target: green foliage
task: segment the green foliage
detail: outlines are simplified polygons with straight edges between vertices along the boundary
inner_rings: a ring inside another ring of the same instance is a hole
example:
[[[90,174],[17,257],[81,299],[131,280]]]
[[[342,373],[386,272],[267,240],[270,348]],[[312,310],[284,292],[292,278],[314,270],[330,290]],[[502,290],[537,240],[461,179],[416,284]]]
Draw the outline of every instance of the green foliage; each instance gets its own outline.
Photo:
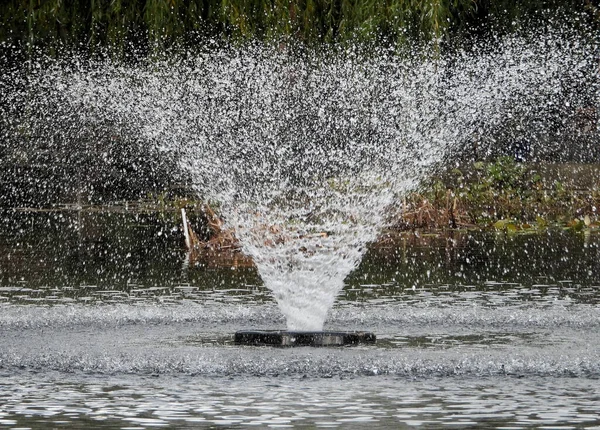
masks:
[[[436,213],[440,216],[448,218],[449,196],[456,199],[452,206],[452,211],[449,215],[463,225],[487,225],[506,232],[543,231],[553,223],[564,226],[574,231],[596,228],[598,221],[598,208],[600,208],[600,189],[596,188],[586,190],[566,188],[562,182],[544,180],[534,165],[521,164],[508,157],[502,157],[491,163],[478,162],[460,169],[454,169],[441,178],[432,179],[415,198],[408,196],[410,201],[425,201],[431,206],[427,211]],[[438,225],[445,224],[438,221]]]
[[[0,11],[0,41],[16,42],[24,47],[41,46],[51,53],[65,45],[94,51],[97,46],[108,46],[120,55],[132,47],[153,52],[184,42],[188,48],[204,40],[197,36],[223,37],[241,40],[258,38],[282,42],[289,38],[309,43],[377,40],[392,44],[412,39],[440,42],[462,32],[484,24],[492,19],[503,19],[510,29],[522,18],[539,10],[553,10],[560,6],[566,10],[575,9],[597,20],[600,13],[589,1],[582,5],[574,0],[530,0],[523,2],[469,0],[191,0],[6,0]]]

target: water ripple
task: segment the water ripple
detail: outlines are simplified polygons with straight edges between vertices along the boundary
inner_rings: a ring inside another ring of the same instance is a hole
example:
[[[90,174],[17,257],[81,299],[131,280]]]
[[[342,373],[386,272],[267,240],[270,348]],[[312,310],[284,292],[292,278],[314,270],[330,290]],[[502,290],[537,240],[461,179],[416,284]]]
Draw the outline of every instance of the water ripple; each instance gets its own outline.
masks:
[[[354,326],[376,327],[381,325],[424,326],[437,325],[441,326],[496,327],[525,327],[541,328],[564,327],[593,328],[600,325],[600,308],[593,305],[580,304],[564,305],[525,305],[492,307],[477,304],[441,307],[430,306],[426,303],[418,306],[401,303],[381,305],[367,304],[346,304],[335,307],[328,318],[326,329]],[[275,304],[213,304],[209,306],[184,302],[179,304],[161,305],[110,304],[94,305],[67,305],[45,306],[0,304],[0,328],[34,328],[85,325],[108,326],[135,324],[161,324],[185,322],[194,322],[212,325],[224,324],[245,326],[268,326],[281,324],[283,317]]]

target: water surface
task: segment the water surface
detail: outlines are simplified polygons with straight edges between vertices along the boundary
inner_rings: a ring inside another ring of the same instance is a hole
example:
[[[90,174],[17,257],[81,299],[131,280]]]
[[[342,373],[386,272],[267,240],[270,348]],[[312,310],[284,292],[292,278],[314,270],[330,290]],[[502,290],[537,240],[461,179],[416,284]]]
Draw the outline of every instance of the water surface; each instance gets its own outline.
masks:
[[[243,329],[284,329],[285,319],[253,267],[228,265],[228,260],[188,264],[176,218],[129,212],[64,212],[4,212],[0,232],[0,426],[76,428],[85,425],[109,428],[191,427],[363,427],[366,421],[373,428],[408,427],[594,427],[599,425],[600,329],[599,233],[552,230],[532,235],[466,231],[447,234],[402,233],[389,235],[370,247],[358,269],[349,276],[324,326],[330,330],[366,329],[377,333],[378,344],[369,347],[276,349],[233,345],[232,332]]]

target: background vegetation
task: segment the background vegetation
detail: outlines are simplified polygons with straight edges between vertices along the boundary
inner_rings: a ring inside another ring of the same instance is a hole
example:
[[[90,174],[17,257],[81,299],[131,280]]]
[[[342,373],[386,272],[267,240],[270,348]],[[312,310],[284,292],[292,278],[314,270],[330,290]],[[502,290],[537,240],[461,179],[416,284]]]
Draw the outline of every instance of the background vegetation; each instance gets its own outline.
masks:
[[[475,162],[451,169],[440,175],[430,178],[419,191],[408,194],[404,199],[401,213],[395,224],[401,229],[427,228],[432,229],[482,227],[492,227],[510,232],[525,231],[543,231],[551,225],[557,225],[579,231],[599,228],[598,215],[600,208],[600,166],[596,164],[562,163],[518,163],[511,157],[500,157],[492,162]]]
[[[526,0],[520,1],[498,0],[70,0],[5,0],[0,12],[0,40],[25,47],[40,47],[54,54],[58,47],[66,46],[92,52],[99,47],[111,47],[114,54],[125,55],[160,51],[172,46],[200,45],[209,39],[232,38],[238,40],[255,38],[279,41],[290,39],[311,43],[320,42],[342,42],[350,40],[377,40],[384,43],[397,43],[407,39],[443,42],[449,38],[477,36],[493,27],[497,31],[514,31],[525,21],[534,20],[558,9],[582,14],[584,20],[597,23],[600,19],[599,0]]]
[[[0,93],[27,87],[26,53],[57,55],[63,50],[74,50],[85,56],[108,53],[117,58],[134,60],[178,49],[186,50],[203,49],[225,41],[263,40],[285,44],[293,41],[306,44],[361,42],[400,46],[405,42],[433,43],[438,47],[520,30],[532,25],[556,25],[556,19],[569,19],[593,36],[600,31],[600,0],[208,0],[4,0],[0,12]],[[113,131],[119,127],[104,123],[96,128],[78,127],[79,147],[73,148],[67,140],[32,139],[27,135],[0,144],[0,207],[21,206],[46,206],[58,201],[81,201],[82,197],[104,201],[139,199],[148,194],[181,189],[181,184],[169,174],[175,168],[147,150],[143,142],[125,142],[126,138]],[[542,187],[533,179],[520,181],[518,186],[496,181],[491,173],[477,184],[460,176],[427,189],[407,203],[416,218],[403,220],[409,226],[428,224],[429,203],[438,209],[443,217],[430,222],[438,225],[491,223],[498,219],[536,220],[538,214],[552,218],[550,204],[560,202],[565,209],[580,208],[578,213],[561,213],[567,220],[588,212],[588,207],[598,207],[598,194],[577,200],[565,200],[560,184]],[[565,152],[535,155],[538,160],[589,162],[598,160],[596,99],[570,109],[574,114],[560,116],[562,123],[557,125]],[[517,156],[515,147],[530,147],[525,137],[514,144],[514,128],[509,123],[499,135],[498,153],[488,154],[486,162],[503,155]],[[44,109],[7,108],[9,99],[0,97],[0,111],[18,111],[17,119],[26,118],[30,121],[46,114]],[[68,116],[52,130],[44,131],[44,136],[79,123]],[[462,154],[462,163],[486,158],[476,146],[472,153]],[[535,210],[522,215],[519,203],[525,201]],[[473,191],[467,194],[450,186],[459,183]],[[44,55],[36,57],[38,67],[45,67]],[[509,165],[503,165],[500,173],[514,172]],[[0,121],[0,137],[7,123]],[[136,159],[152,160],[146,163],[135,163]],[[44,105],[50,112],[54,107]]]

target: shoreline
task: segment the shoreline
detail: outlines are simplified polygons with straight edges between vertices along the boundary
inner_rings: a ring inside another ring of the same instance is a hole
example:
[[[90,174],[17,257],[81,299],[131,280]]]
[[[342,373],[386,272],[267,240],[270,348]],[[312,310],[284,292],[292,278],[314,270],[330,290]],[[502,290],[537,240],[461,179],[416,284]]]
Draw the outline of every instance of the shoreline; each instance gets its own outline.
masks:
[[[413,230],[436,231],[471,229],[493,229],[511,232],[526,231],[542,231],[550,227],[579,230],[600,228],[600,164],[560,163],[518,163],[507,157],[502,157],[493,162],[476,162],[446,170],[424,181],[418,189],[408,193],[389,210],[385,231],[409,231]],[[82,212],[158,214],[169,219],[176,226],[181,224],[180,211],[186,208],[194,231],[203,232],[204,240],[208,241],[212,239],[211,235],[206,233],[208,224],[206,204],[203,200],[190,197],[184,187],[174,192],[167,191],[137,200],[122,200],[98,203],[91,197],[89,205],[80,202],[58,203],[44,207],[0,207],[0,212]]]

